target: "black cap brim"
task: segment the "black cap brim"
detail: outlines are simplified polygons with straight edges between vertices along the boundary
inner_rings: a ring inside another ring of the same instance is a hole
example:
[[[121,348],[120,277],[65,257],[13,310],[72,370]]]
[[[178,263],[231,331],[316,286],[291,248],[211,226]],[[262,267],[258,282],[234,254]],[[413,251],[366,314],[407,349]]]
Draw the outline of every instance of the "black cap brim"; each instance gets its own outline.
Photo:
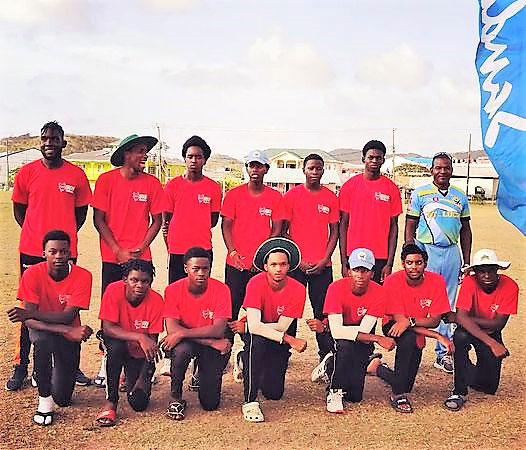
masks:
[[[140,136],[136,138],[129,141],[125,144],[117,148],[113,153],[110,159],[111,164],[114,166],[119,167],[124,165],[124,152],[128,150],[135,145],[142,143],[146,144],[148,153],[157,143],[158,139],[151,136]]]
[[[267,257],[272,251],[280,249],[289,255],[289,271],[293,271],[299,266],[301,259],[301,253],[298,246],[292,241],[288,239],[280,237],[274,237],[276,238],[271,238],[262,243],[256,251],[253,262],[254,266],[259,270],[264,271],[264,263]]]

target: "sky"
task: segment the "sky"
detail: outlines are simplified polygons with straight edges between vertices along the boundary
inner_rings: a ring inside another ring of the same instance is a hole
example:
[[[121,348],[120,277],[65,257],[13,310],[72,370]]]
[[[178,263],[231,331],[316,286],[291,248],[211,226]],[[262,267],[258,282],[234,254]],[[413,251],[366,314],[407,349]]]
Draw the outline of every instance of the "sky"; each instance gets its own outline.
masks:
[[[478,39],[478,1],[472,0],[246,0],[20,0],[5,3],[0,10],[0,137],[38,133],[43,123],[56,119],[68,133],[124,137],[132,133],[157,135],[157,124],[171,151],[179,152],[185,140],[195,133],[205,138],[214,152],[240,157],[257,148],[308,148],[328,151],[338,148],[362,148],[369,139],[380,139],[391,149],[394,127],[395,151],[430,155],[438,151],[466,151],[471,132],[473,149],[481,148],[479,85],[474,62]]]

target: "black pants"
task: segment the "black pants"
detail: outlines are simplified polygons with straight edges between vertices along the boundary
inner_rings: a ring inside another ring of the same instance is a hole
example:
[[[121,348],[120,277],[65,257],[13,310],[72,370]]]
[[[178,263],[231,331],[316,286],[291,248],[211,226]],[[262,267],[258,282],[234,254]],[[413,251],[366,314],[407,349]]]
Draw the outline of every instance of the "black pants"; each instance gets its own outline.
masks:
[[[44,397],[52,395],[56,404],[63,407],[71,405],[71,399],[75,384],[77,370],[79,365],[80,355],[80,343],[76,342],[71,342],[59,334],[45,331],[30,329],[29,334],[30,339],[34,347],[34,356],[35,376],[37,383],[39,396]]]
[[[182,399],[182,388],[187,368],[192,357],[197,357],[199,380],[199,386],[198,397],[201,405],[204,410],[211,411],[218,408],[220,401],[223,371],[229,361],[230,353],[222,355],[217,350],[190,340],[183,340],[176,347],[171,350],[171,392],[173,397],[177,399]]]
[[[287,344],[281,344],[258,335],[247,333],[242,336],[244,341],[243,364],[244,394],[245,402],[252,402],[256,400],[258,393],[260,389],[265,398],[271,400],[280,400],[284,392],[285,377],[288,366],[288,362],[290,355],[290,346]]]
[[[330,389],[341,389],[345,391],[345,400],[352,402],[358,402],[362,400],[368,359],[374,349],[373,345],[345,339],[334,340],[336,352],[334,358],[329,359],[327,365],[327,372],[330,377]]]
[[[170,254],[169,257],[168,282],[170,284],[180,279],[185,278],[187,274],[184,269],[184,265],[183,260],[184,254]],[[206,251],[210,257],[210,270],[212,267],[213,257],[213,253],[212,249]]]
[[[102,341],[106,354],[106,399],[111,402],[117,405],[119,398],[119,384],[121,371],[124,368],[126,383],[126,390],[130,406],[136,411],[143,411],[147,408],[151,391],[151,379],[155,370],[155,365],[144,358],[133,358],[128,351],[127,342],[119,339],[113,338],[103,335]],[[143,377],[147,401],[139,404],[131,394],[139,377]]]
[[[324,303],[327,290],[333,279],[332,267],[325,267],[320,274],[314,275],[309,275],[297,268],[288,275],[298,281],[308,288],[309,297],[315,319],[323,320],[326,316],[324,316],[323,311]],[[323,333],[315,333],[319,351],[318,352],[320,360],[328,353],[333,351],[333,342],[332,337],[328,329]]]
[[[408,329],[399,337],[395,337],[396,349],[394,371],[384,366],[378,366],[377,375],[391,386],[394,395],[406,393],[410,393],[413,387],[422,356],[422,349],[419,349],[416,344],[416,334],[412,329]],[[389,321],[383,328],[384,335],[388,336],[388,332],[395,321]]]
[[[105,262],[102,262],[102,276],[101,295],[101,299],[108,285],[114,282],[122,280],[123,276],[123,267],[121,264]]]
[[[454,361],[454,389],[453,393],[459,395],[468,395],[468,386],[478,391],[488,394],[495,394],[499,385],[502,359],[496,358],[488,346],[458,325],[453,335],[453,341],[455,346]],[[472,363],[469,357],[469,353],[470,345],[473,345],[477,357],[477,361],[476,365]],[[490,335],[494,339],[499,343],[503,344],[501,332],[497,331]]]

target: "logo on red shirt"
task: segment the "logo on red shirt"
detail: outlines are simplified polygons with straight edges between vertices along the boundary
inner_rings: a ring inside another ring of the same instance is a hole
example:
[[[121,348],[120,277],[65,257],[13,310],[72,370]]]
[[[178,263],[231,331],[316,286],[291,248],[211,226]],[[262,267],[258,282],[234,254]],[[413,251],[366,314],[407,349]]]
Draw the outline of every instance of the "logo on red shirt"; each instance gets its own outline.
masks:
[[[204,204],[209,204],[211,203],[211,199],[210,197],[205,195],[206,194],[198,194],[198,202]]]
[[[500,305],[496,304],[492,304],[489,309],[490,309],[491,312],[496,313]]]
[[[71,295],[69,294],[59,294],[58,299],[60,303],[60,304],[64,304],[68,303],[68,302],[71,297]]]
[[[63,182],[59,182],[58,184],[58,188],[60,192],[64,192],[68,193],[73,194],[75,190],[75,186],[69,185],[67,183]]]
[[[357,308],[357,316],[360,317],[364,316],[367,312],[367,308],[361,306]]]
[[[147,329],[149,326],[149,321],[140,320],[136,320],[135,319],[134,324],[135,329]]]
[[[421,299],[420,301],[420,305],[422,309],[427,308],[425,307],[429,308],[431,306],[432,300],[433,299]]]
[[[132,195],[134,201],[137,202],[137,201],[142,202],[147,202],[148,200],[148,195],[143,193],[137,192],[133,192]]]
[[[207,307],[207,309],[202,310],[202,315],[205,320],[208,319],[212,320],[213,318],[213,311],[210,311]]]
[[[375,192],[375,199],[387,202],[391,201],[390,200],[390,196],[381,192]]]
[[[285,307],[283,306],[278,306],[276,312],[277,310],[277,314],[279,315],[282,315],[285,309]]]
[[[269,218],[272,214],[272,209],[264,207],[260,207],[259,210],[259,214],[262,216],[269,216]]]
[[[319,213],[328,214],[330,213],[330,207],[322,204],[318,204],[318,211]]]

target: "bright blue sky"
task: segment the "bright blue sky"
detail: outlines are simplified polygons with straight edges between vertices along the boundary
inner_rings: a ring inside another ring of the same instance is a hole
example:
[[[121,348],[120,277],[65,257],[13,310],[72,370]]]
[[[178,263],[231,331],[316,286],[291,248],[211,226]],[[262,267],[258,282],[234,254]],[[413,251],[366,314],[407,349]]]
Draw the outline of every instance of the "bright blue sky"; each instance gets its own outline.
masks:
[[[439,1],[431,0],[258,0],[124,0],[108,2],[103,0],[17,0],[0,8],[0,59],[4,68],[0,73],[0,136],[37,133],[44,121],[56,119],[71,133],[123,136],[134,133],[155,134],[154,124],[159,123],[164,140],[177,152],[186,138],[195,133],[205,138],[216,152],[240,156],[255,148],[282,147],[320,148],[328,151],[343,147],[361,148],[368,139],[378,138],[391,145],[391,128],[396,128],[397,151],[430,154],[439,150],[464,151],[471,131],[475,148],[480,148],[479,91],[474,61],[478,37],[478,2],[474,0]]]

